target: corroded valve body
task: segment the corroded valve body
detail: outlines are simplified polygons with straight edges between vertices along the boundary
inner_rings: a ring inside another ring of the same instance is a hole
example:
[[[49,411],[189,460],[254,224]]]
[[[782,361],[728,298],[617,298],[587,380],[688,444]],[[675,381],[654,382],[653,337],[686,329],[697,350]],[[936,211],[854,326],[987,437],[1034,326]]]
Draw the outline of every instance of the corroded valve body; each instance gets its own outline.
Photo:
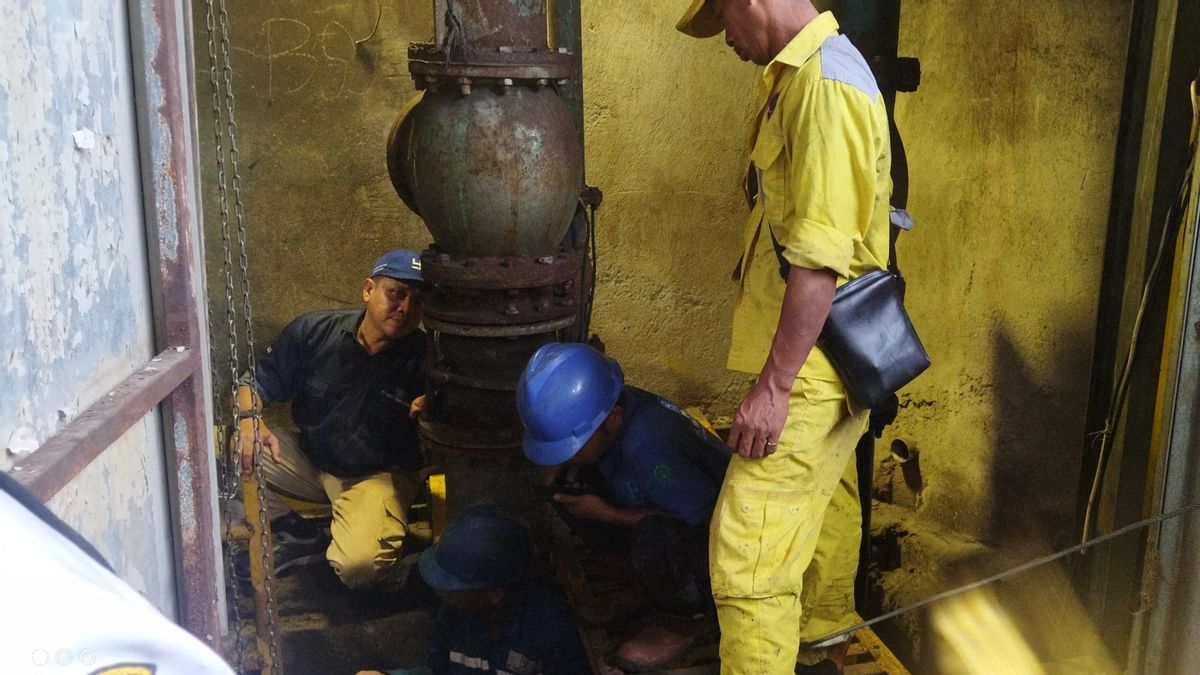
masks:
[[[480,501],[520,502],[527,487],[513,475],[503,476],[502,464],[527,470],[519,452],[521,432],[514,401],[515,383],[528,358],[541,345],[558,339],[577,320],[582,262],[578,253],[560,247],[579,203],[582,181],[582,150],[575,122],[559,91],[575,73],[572,54],[547,48],[546,0],[435,0],[435,43],[409,46],[409,68],[421,96],[399,113],[388,140],[388,171],[400,196],[424,221],[436,243],[423,254],[423,273],[431,288],[424,314],[431,345],[428,372],[430,408],[420,427],[426,444],[446,462],[451,512]],[[470,460],[475,469],[455,472],[450,466]]]

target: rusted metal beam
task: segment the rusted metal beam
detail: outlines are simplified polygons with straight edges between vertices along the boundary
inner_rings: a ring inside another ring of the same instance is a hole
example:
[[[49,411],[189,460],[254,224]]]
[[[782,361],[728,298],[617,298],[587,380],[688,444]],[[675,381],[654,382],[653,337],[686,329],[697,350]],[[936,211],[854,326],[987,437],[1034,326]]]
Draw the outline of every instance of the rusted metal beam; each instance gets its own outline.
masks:
[[[133,0],[129,4],[139,137],[142,151],[143,192],[150,252],[150,276],[158,346],[184,345],[202,354],[207,354],[207,334],[201,313],[205,300],[201,269],[198,191],[199,175],[195,121],[195,93],[192,78],[193,55],[189,3],[179,0]],[[219,650],[222,630],[222,585],[218,564],[215,461],[208,401],[207,368],[201,368],[164,401],[162,408],[165,452],[167,461],[179,623],[211,647]]]
[[[136,423],[144,417],[199,368],[201,359],[195,350],[181,349],[177,351],[172,349],[161,353],[82,413],[13,468],[11,475],[22,485],[44,502],[49,500]]]

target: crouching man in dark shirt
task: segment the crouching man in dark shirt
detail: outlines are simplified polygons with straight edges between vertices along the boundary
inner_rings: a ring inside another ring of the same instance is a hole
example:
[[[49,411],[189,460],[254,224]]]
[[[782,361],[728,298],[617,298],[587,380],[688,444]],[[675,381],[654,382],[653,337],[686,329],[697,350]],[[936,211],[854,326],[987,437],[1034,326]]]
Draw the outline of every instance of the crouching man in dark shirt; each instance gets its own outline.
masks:
[[[240,419],[238,423],[244,472],[252,471],[253,420],[265,406],[289,401],[298,434],[282,427],[270,428],[259,419],[263,476],[271,490],[299,500],[332,504],[331,539],[323,554],[346,587],[363,588],[385,579],[401,555],[409,507],[418,486],[417,472],[422,466],[415,423],[409,417],[418,410],[413,401],[423,393],[424,334],[419,328],[424,290],[418,253],[400,248],[381,256],[363,284],[364,309],[318,311],[305,314],[290,323],[256,363],[255,378],[244,376],[239,387]],[[276,572],[319,555],[325,543],[318,530],[290,512],[272,520],[276,541]]]
[[[661,616],[618,648],[612,660],[629,672],[648,672],[663,669],[679,657],[712,626],[712,605],[707,550],[709,522],[731,454],[726,445],[671,401],[626,384],[618,362],[585,345],[552,343],[542,347],[530,360],[517,383],[517,405],[525,430],[523,446],[525,456],[536,464],[548,467],[547,478],[552,481],[553,498],[574,520],[591,521],[628,530],[629,558],[641,588]],[[562,483],[563,476],[591,467],[599,494],[573,494]]]

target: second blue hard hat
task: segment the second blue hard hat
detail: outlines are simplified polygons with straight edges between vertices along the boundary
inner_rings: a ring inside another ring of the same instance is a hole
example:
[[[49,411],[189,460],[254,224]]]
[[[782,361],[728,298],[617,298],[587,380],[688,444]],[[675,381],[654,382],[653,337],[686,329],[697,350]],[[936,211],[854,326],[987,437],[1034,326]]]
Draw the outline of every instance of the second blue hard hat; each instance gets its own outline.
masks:
[[[623,385],[623,374],[618,362],[588,346],[576,343],[551,343],[542,347],[533,355],[519,379],[517,389],[517,408],[525,429],[523,452],[529,460],[540,465],[555,465],[566,461],[575,455],[606,418],[617,402]]]
[[[532,539],[525,526],[497,506],[482,506],[473,508],[464,513],[447,528],[436,544],[423,552],[419,563],[420,573],[428,585],[438,591],[458,591],[502,587],[523,580],[528,573],[533,553]]]

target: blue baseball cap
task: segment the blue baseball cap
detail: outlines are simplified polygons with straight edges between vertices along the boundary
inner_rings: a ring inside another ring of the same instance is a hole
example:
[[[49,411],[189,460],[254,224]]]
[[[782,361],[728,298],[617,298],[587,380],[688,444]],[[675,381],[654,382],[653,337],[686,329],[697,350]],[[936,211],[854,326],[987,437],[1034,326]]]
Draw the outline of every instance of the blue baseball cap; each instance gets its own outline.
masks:
[[[402,281],[423,282],[421,258],[418,252],[404,248],[398,248],[386,253],[377,260],[368,276],[372,278],[379,276],[384,276]]]
[[[528,573],[533,555],[532,539],[526,527],[497,506],[481,506],[468,510],[449,526],[435,545],[425,550],[420,557],[419,567],[422,577],[429,586],[439,591],[455,591],[502,587],[524,579]]]

